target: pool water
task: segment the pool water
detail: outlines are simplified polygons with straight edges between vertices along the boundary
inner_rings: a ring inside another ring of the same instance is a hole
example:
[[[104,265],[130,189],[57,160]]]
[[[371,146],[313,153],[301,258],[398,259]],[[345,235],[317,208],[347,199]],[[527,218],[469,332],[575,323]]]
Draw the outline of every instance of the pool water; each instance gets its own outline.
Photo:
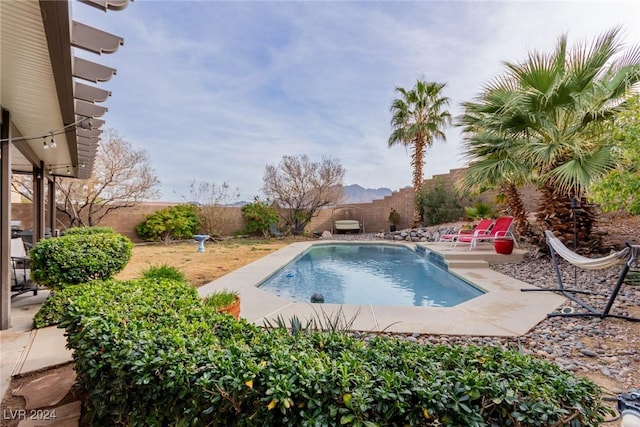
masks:
[[[313,246],[259,285],[261,289],[268,290],[282,297],[298,302],[309,302],[313,294],[322,294],[325,303],[367,305],[426,306],[451,307],[485,293],[445,269],[429,261],[425,253],[417,253],[406,246],[377,244],[327,244]]]

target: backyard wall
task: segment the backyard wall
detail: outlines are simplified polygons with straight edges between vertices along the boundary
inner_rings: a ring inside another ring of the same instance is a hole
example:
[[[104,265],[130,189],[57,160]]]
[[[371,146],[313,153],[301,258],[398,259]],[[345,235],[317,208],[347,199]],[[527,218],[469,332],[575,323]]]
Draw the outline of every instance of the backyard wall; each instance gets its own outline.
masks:
[[[389,231],[388,215],[392,207],[400,214],[401,221],[397,229],[410,228],[412,224],[413,208],[413,188],[405,187],[381,199],[366,203],[339,205],[347,208],[336,212],[336,219],[357,219],[364,223],[365,232]],[[135,226],[144,221],[145,217],[163,208],[176,205],[176,203],[149,202],[113,211],[104,218],[100,225],[111,227],[116,231],[130,238],[135,242],[141,242],[135,232]],[[334,213],[333,208],[326,208],[321,210],[318,216],[313,219],[307,228],[307,232],[321,232],[327,230],[331,231]],[[23,229],[32,228],[32,205],[28,203],[12,203],[12,220],[21,220]],[[228,226],[222,231],[222,235],[232,235],[243,228],[245,223],[241,215],[241,207],[228,207],[230,220]],[[434,186],[436,182],[440,183],[446,188],[451,188],[458,174],[462,173],[464,169],[452,170],[447,174],[436,175],[424,182],[424,186]],[[534,187],[526,187],[521,190],[527,211],[532,212],[536,210],[539,196]],[[474,199],[493,203],[496,192],[486,192]],[[66,222],[64,215],[58,214],[58,223],[55,228],[64,229]]]

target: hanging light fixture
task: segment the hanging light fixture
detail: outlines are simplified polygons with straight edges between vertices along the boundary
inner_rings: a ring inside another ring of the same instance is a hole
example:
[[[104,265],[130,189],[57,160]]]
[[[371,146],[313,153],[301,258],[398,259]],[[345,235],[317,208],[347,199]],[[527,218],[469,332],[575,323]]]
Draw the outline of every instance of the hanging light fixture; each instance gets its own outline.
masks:
[[[51,135],[51,139],[50,144],[51,148],[55,148],[57,146],[56,142],[54,138],[54,134],[52,130]]]
[[[71,167],[67,165],[66,175],[67,173],[67,175],[71,174],[70,168]]]
[[[49,146],[47,142],[46,137],[43,137],[43,148],[44,150],[48,150],[49,148]]]

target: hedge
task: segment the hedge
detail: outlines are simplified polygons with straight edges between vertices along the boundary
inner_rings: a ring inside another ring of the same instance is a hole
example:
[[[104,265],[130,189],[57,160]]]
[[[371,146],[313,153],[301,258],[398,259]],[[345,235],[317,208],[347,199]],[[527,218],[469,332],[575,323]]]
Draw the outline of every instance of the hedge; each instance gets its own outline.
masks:
[[[381,337],[365,340],[339,333],[310,332],[293,335],[282,329],[266,330],[215,312],[202,304],[195,290],[182,282],[136,280],[128,282],[99,282],[68,299],[63,322],[73,354],[79,382],[89,393],[85,414],[90,425],[171,426],[217,425],[222,426],[406,426],[538,426],[543,425],[598,426],[610,411],[602,404],[600,388],[589,380],[572,376],[551,363],[515,352],[492,347],[424,345]]]
[[[60,237],[41,240],[30,250],[31,264],[31,273],[34,281],[51,289],[58,290],[70,285],[85,283],[94,280],[110,278],[123,269],[131,258],[133,245],[131,241],[123,235],[111,232],[86,232],[66,234]]]

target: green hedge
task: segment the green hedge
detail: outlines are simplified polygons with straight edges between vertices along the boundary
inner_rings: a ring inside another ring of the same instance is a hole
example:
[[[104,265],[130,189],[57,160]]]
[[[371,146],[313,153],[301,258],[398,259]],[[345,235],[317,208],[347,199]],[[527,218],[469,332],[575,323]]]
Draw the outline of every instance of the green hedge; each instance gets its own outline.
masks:
[[[266,330],[215,312],[203,305],[194,289],[185,284],[171,281],[137,280],[128,282],[99,282],[90,287],[79,287],[81,292],[68,299],[63,322],[74,357],[79,383],[90,392],[85,414],[90,425],[173,426],[217,425],[222,426],[378,426],[539,426],[544,425],[599,426],[609,411],[602,405],[599,386],[585,379],[578,378],[550,363],[514,352],[491,347],[422,345],[386,338],[376,338],[366,341],[338,333],[309,332],[293,335],[282,329]]]
[[[76,235],[83,234],[81,235],[93,234],[114,233],[114,230],[110,227],[106,227],[92,226],[90,227],[74,227],[66,229],[63,233],[63,235]]]
[[[99,279],[108,279],[123,269],[131,258],[133,245],[129,239],[121,234],[104,232],[85,233],[69,234],[60,237],[41,240],[30,250],[32,278],[38,283],[54,290],[58,290],[69,285],[80,284]]]

